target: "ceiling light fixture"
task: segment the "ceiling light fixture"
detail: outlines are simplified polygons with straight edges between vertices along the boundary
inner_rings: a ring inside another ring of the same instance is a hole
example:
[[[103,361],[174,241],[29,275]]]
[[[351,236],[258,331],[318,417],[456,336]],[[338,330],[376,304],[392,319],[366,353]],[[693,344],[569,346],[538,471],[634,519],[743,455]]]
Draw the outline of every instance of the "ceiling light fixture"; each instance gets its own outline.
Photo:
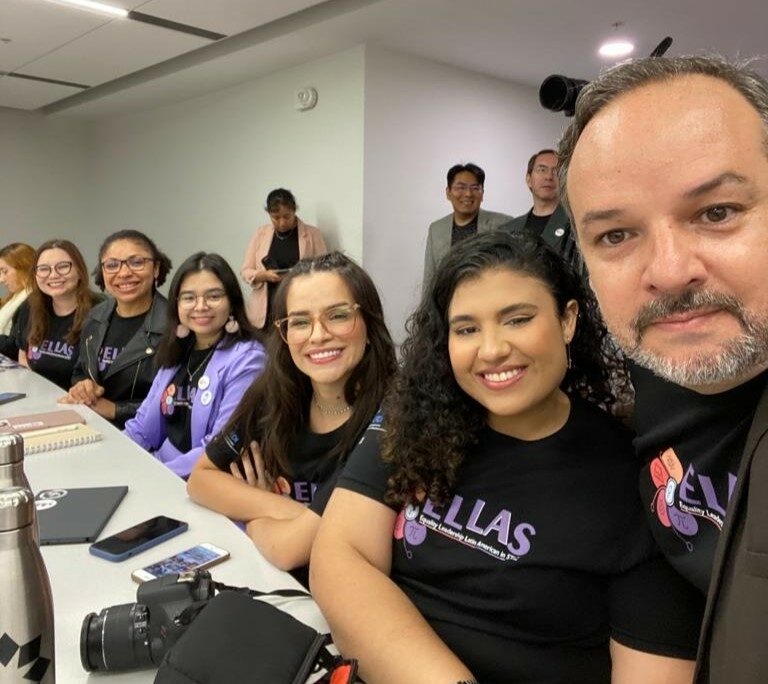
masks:
[[[128,17],[129,11],[123,8],[113,6],[92,0],[51,0],[58,3],[69,5],[75,7],[122,18]]]
[[[625,41],[611,41],[603,44],[599,49],[599,54],[604,57],[620,57],[625,56],[634,51],[635,47],[631,42]]]

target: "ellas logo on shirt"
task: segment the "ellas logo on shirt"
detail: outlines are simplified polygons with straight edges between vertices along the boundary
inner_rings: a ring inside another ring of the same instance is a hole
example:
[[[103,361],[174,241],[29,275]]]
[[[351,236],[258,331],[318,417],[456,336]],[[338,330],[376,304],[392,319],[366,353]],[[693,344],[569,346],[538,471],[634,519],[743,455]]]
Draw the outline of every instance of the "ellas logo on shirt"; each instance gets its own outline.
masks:
[[[421,506],[409,504],[397,516],[394,534],[395,539],[402,540],[408,558],[412,557],[411,547],[419,545],[425,541],[429,529],[501,561],[518,560],[530,551],[533,537],[537,534],[534,526],[526,522],[514,523],[510,512],[506,509],[494,510],[482,499],[467,500],[456,494],[448,507],[436,507],[428,500]]]
[[[699,532],[699,520],[713,524],[718,530],[722,529],[727,505],[736,482],[736,477],[728,472],[727,492],[721,491],[719,495],[711,477],[697,471],[692,463],[684,470],[682,463],[672,448],[668,448],[650,463],[650,475],[656,490],[651,506],[662,525],[685,537],[693,537]],[[681,538],[690,552],[694,549],[692,541]]]

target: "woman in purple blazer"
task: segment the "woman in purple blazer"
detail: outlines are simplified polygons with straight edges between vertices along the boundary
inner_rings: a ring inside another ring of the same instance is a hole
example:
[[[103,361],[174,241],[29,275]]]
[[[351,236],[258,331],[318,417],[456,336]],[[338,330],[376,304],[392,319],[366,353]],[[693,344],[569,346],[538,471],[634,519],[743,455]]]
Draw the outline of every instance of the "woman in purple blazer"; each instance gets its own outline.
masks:
[[[217,254],[200,252],[188,258],[178,270],[170,286],[167,327],[158,349],[157,358],[158,370],[148,395],[133,418],[124,426],[126,434],[185,480],[211,438],[223,428],[246,389],[264,368],[266,357],[255,330],[247,319],[243,297],[235,274],[225,260]]]

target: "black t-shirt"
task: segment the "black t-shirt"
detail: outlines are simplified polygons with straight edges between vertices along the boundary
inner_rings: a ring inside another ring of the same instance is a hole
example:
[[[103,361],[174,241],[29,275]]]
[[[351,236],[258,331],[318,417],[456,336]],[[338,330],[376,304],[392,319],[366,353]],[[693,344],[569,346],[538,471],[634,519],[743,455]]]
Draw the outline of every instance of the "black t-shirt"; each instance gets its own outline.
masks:
[[[455,219],[452,224],[451,243],[452,246],[463,240],[476,235],[478,231],[478,214],[467,224],[460,226],[456,224]]]
[[[533,210],[530,210],[527,216],[525,224],[525,229],[531,234],[537,237],[540,237],[551,217],[551,214],[544,215],[540,216],[533,213]]]
[[[98,355],[98,362],[99,378],[103,378],[104,374],[123,350],[139,329],[148,313],[143,313],[137,316],[127,317],[122,317],[115,311],[111,318]],[[114,402],[130,399],[131,381],[121,379],[122,374],[129,374],[132,378],[136,371],[135,367],[131,366],[100,382],[105,390],[105,396]],[[141,396],[145,396],[149,388],[144,392]]]
[[[299,261],[298,226],[285,234],[281,234],[275,231],[269,250],[267,257],[270,269],[290,269]],[[268,325],[271,320],[272,301],[279,283],[267,282],[267,315],[265,320]]]
[[[46,335],[40,344],[35,346],[30,346],[28,342],[29,324],[30,313],[28,303],[24,302],[19,309],[18,316],[14,325],[14,334],[17,347],[26,353],[29,366],[32,370],[53,382],[61,388],[68,391],[71,386],[71,379],[75,363],[78,357],[79,349],[79,343],[71,344],[65,339],[74,324],[75,311],[65,316],[59,316],[53,313],[48,312],[48,323]]]
[[[180,452],[185,453],[191,449],[191,431],[192,407],[198,388],[198,383],[204,372],[216,347],[197,350],[192,348],[186,360],[181,363],[175,375],[162,394],[160,409],[164,417],[166,426],[166,433],[169,440]]]
[[[609,636],[630,647],[690,659],[694,658],[704,600],[658,556],[642,513],[636,485],[639,464],[632,450],[629,433],[602,412],[574,399],[567,424],[552,436],[528,443],[485,428],[459,470],[456,491],[447,505],[411,504],[398,513],[393,532],[391,576],[443,640],[483,684],[518,682],[597,684],[610,682]],[[389,469],[379,458],[380,424],[372,423],[336,484],[383,503]]]
[[[703,592],[707,593],[716,545],[722,528],[728,503],[734,488],[748,431],[768,377],[766,373],[732,390],[714,395],[704,395],[659,378],[649,371],[633,364],[630,368],[636,395],[634,426],[637,432],[635,447],[644,465],[640,477],[640,491],[652,531],[661,549],[675,568]]]
[[[296,440],[290,451],[290,463],[291,473],[278,477],[276,483],[282,494],[288,495],[298,502],[307,504],[313,512],[321,516],[335,484],[342,465],[338,460],[328,458],[328,453],[340,442],[344,425],[328,433],[322,434],[313,433],[305,426],[297,436]],[[243,442],[242,429],[236,428],[229,431],[220,433],[206,447],[206,455],[221,470],[229,472],[230,464],[248,447]]]

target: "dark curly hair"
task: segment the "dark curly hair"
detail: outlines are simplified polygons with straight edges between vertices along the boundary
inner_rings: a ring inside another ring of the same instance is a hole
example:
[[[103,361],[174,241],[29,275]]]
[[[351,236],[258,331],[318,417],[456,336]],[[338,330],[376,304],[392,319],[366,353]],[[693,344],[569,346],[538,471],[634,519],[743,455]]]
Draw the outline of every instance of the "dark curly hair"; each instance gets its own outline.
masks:
[[[287,297],[291,285],[296,279],[315,273],[335,273],[346,283],[366,325],[368,341],[362,358],[345,383],[344,399],[353,409],[344,426],[339,443],[327,454],[330,459],[342,459],[350,452],[380,406],[390,379],[395,372],[396,360],[393,343],[385,323],[381,301],[372,279],[360,266],[340,252],[332,252],[321,256],[301,260],[284,276],[275,294],[273,305],[275,320],[287,316]],[[294,363],[287,344],[283,341],[276,326],[270,324],[266,344],[268,362],[264,371],[247,390],[222,432],[242,429],[244,449],[253,441],[259,441],[267,472],[274,476],[291,475],[290,460],[291,450],[302,428],[308,424],[312,389],[311,381]]]
[[[560,389],[609,410],[616,401],[616,384],[627,383],[624,363],[609,336],[600,316],[595,298],[568,264],[542,241],[521,232],[496,231],[479,235],[458,244],[445,256],[423,294],[421,302],[406,324],[407,338],[402,347],[402,364],[385,399],[384,412],[387,429],[383,437],[383,458],[394,466],[388,484],[387,501],[396,506],[425,496],[438,504],[446,503],[455,488],[458,468],[486,424],[487,410],[458,386],[451,366],[448,349],[448,309],[457,285],[489,269],[506,268],[536,278],[548,287],[562,316],[570,299],[579,303],[579,317],[570,349],[571,366],[566,373]]]

